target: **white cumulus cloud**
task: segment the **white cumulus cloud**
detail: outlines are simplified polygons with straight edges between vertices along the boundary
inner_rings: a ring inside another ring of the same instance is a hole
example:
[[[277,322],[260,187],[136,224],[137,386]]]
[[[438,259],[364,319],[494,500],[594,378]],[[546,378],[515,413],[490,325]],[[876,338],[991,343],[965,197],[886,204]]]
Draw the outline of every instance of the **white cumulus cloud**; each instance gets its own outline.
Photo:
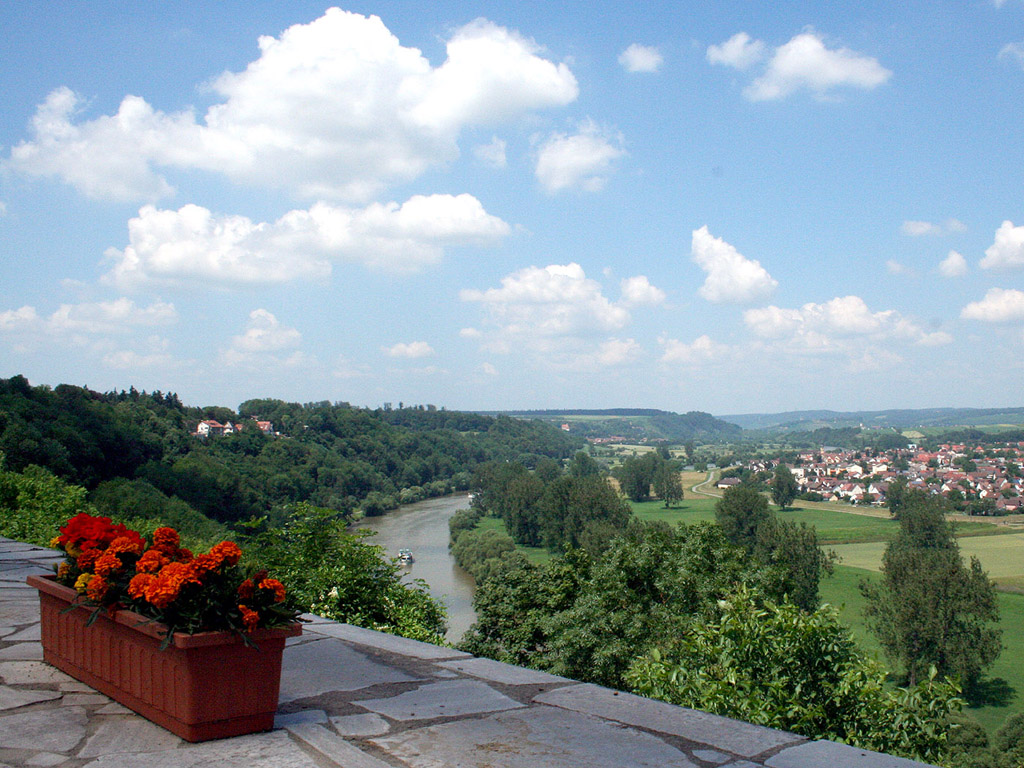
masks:
[[[622,303],[628,306],[655,305],[663,303],[666,297],[665,292],[651,284],[646,276],[640,275],[621,280]]]
[[[744,95],[751,101],[779,100],[799,91],[808,91],[820,98],[828,98],[837,88],[853,88],[871,90],[887,82],[893,73],[872,57],[860,54],[847,48],[829,48],[821,36],[813,31],[807,31],[796,35],[771,53],[760,73],[744,90]],[[764,44],[741,32],[719,46],[710,46],[707,52],[709,62],[746,70],[765,59]]]
[[[863,347],[849,344],[851,340],[874,342],[902,340],[925,346],[936,346],[949,343],[953,340],[946,332],[928,332],[895,310],[872,312],[862,298],[850,294],[822,303],[808,303],[799,308],[783,308],[772,306],[747,310],[743,316],[745,324],[759,337],[783,342],[794,349],[825,352],[849,352],[855,349],[863,352]]]
[[[943,277],[950,278],[960,277],[968,273],[968,268],[967,262],[963,255],[954,250],[950,250],[946,258],[939,263],[938,268],[939,272]]]
[[[297,347],[301,342],[302,337],[300,331],[282,325],[275,315],[265,309],[259,308],[250,313],[248,326],[244,334],[233,337],[232,348],[241,352],[250,353],[276,352]]]
[[[588,120],[583,123],[576,134],[554,133],[539,146],[536,161],[535,174],[544,189],[550,193],[576,187],[589,191],[598,191],[603,188],[613,168],[613,163],[625,154],[621,136],[613,135]]]
[[[212,82],[212,91],[222,98],[200,118],[190,110],[169,114],[155,108],[139,96],[125,96],[116,114],[82,119],[83,100],[65,86],[53,91],[39,107],[31,125],[32,138],[13,147],[8,165],[29,176],[55,176],[91,197],[151,201],[174,191],[164,173],[175,168],[224,174],[237,183],[283,188],[300,195],[363,202],[392,184],[405,182],[458,156],[458,137],[465,128],[511,121],[537,110],[565,105],[576,99],[579,85],[566,65],[545,59],[536,43],[482,18],[456,30],[447,42],[447,60],[434,68],[418,49],[403,46],[379,19],[331,8],[320,19],[290,27],[279,36],[259,38],[260,56],[240,72],[226,72]]]
[[[474,155],[480,162],[489,167],[496,169],[504,169],[507,165],[507,160],[506,153],[507,145],[505,141],[497,137],[493,137],[491,143],[479,145],[474,148]]]
[[[999,60],[1004,61],[1009,61],[1023,68],[1024,68],[1024,42],[1015,42],[1004,45],[1000,50],[998,56]]]
[[[1003,222],[996,232],[993,245],[986,249],[984,258],[980,262],[981,268],[1001,271],[1018,269],[1024,266],[1024,226],[1014,226],[1012,222],[1007,220]]]
[[[663,57],[657,47],[643,45],[635,43],[627,47],[620,55],[618,59],[619,64],[629,73],[653,73],[658,71],[663,61]]]
[[[202,282],[268,284],[329,276],[334,262],[356,262],[374,268],[400,272],[412,271],[440,260],[446,247],[464,245],[486,245],[508,234],[509,226],[499,218],[487,214],[475,197],[464,194],[415,196],[403,203],[375,203],[358,210],[317,203],[308,210],[292,210],[273,223],[251,221],[248,217],[233,215],[219,216],[198,205],[187,205],[176,211],[146,206],[128,223],[129,243],[123,250],[109,249],[106,258],[114,264],[104,280],[127,289],[148,285],[182,285]]]
[[[713,340],[705,334],[698,337],[689,344],[679,340],[665,337],[659,338],[659,344],[664,348],[660,361],[667,364],[691,364],[710,361],[723,355],[726,351],[727,347]]]
[[[1014,289],[991,288],[986,294],[982,300],[968,304],[963,309],[960,316],[964,319],[995,323],[1008,323],[1024,321],[1024,292]]]
[[[713,64],[719,64],[732,67],[742,71],[763,60],[765,53],[765,44],[761,41],[752,39],[746,32],[739,32],[720,45],[712,45],[708,47],[706,54],[708,61]]]
[[[758,261],[746,258],[727,242],[710,234],[707,225],[692,232],[692,258],[708,275],[698,293],[711,303],[749,303],[769,296],[778,284]]]
[[[503,278],[500,287],[485,290],[469,289],[460,292],[462,301],[479,303],[486,312],[478,336],[484,350],[506,354],[515,351],[525,351],[536,360],[555,367],[578,365],[593,367],[618,364],[634,357],[639,351],[639,345],[633,339],[621,339],[615,334],[632,320],[628,309],[605,298],[600,284],[587,277],[578,263],[521,269]]]
[[[388,355],[396,358],[415,359],[431,356],[435,354],[435,350],[426,341],[415,341],[407,343],[397,343],[389,347],[381,348]]]
[[[958,233],[966,231],[966,226],[960,221],[954,218],[951,218],[940,224],[919,220],[908,220],[903,222],[901,226],[901,232],[906,235],[914,237],[943,235],[947,234]]]

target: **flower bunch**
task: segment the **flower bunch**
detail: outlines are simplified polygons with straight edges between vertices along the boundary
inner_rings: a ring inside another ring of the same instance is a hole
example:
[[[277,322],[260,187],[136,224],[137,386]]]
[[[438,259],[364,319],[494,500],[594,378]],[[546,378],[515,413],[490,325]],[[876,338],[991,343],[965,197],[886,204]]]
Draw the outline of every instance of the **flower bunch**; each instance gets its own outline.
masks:
[[[51,543],[68,555],[57,571],[58,581],[75,589],[86,604],[111,611],[124,607],[168,626],[169,631],[191,632],[229,630],[246,633],[258,628],[287,625],[295,621],[298,612],[290,602],[284,584],[260,570],[247,576],[240,565],[242,551],[234,542],[223,541],[204,553],[196,554],[181,546],[179,533],[170,527],[157,528],[149,541],[138,533],[105,517],[96,517],[83,513],[69,519]]]

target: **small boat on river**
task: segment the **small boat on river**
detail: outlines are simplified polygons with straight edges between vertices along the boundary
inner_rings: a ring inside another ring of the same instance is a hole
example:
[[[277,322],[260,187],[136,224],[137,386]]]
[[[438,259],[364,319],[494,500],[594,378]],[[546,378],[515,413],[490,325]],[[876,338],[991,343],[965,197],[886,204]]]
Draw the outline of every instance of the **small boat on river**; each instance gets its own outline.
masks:
[[[407,564],[412,564],[414,561],[413,552],[409,549],[400,549],[399,551],[398,558],[399,562],[404,565]]]

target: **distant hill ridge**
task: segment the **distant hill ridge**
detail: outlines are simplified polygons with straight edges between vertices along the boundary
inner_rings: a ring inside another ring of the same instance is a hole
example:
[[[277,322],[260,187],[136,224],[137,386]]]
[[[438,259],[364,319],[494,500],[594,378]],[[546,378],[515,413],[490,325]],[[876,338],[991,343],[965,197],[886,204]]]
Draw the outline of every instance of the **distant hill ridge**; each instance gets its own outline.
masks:
[[[717,418],[739,425],[744,429],[759,430],[810,431],[822,427],[834,428],[851,426],[884,427],[903,429],[918,427],[961,427],[1024,424],[1024,407],[987,408],[967,408],[894,409],[875,411],[854,411],[812,410],[754,414],[722,415]]]
[[[488,415],[502,414],[519,418],[534,419],[556,424],[569,424],[569,431],[573,434],[589,438],[623,437],[631,440],[664,441],[676,443],[692,440],[712,441],[739,437],[743,431],[740,427],[717,418],[705,412],[693,411],[682,414],[656,409],[628,408],[611,408],[613,409],[518,410],[494,412],[482,412]]]

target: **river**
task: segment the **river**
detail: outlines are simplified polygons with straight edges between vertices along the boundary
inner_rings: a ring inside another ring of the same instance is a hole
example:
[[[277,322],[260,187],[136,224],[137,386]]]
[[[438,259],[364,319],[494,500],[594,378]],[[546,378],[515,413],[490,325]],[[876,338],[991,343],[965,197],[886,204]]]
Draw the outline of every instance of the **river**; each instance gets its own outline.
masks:
[[[431,594],[446,605],[448,612],[448,640],[456,642],[475,620],[472,604],[474,585],[472,577],[455,564],[448,551],[449,532],[448,521],[458,510],[469,508],[468,494],[459,494],[405,505],[379,516],[364,518],[352,527],[376,531],[371,541],[383,548],[389,557],[397,557],[400,549],[409,549],[413,551],[414,563],[403,567],[410,579],[422,579],[429,585]]]

